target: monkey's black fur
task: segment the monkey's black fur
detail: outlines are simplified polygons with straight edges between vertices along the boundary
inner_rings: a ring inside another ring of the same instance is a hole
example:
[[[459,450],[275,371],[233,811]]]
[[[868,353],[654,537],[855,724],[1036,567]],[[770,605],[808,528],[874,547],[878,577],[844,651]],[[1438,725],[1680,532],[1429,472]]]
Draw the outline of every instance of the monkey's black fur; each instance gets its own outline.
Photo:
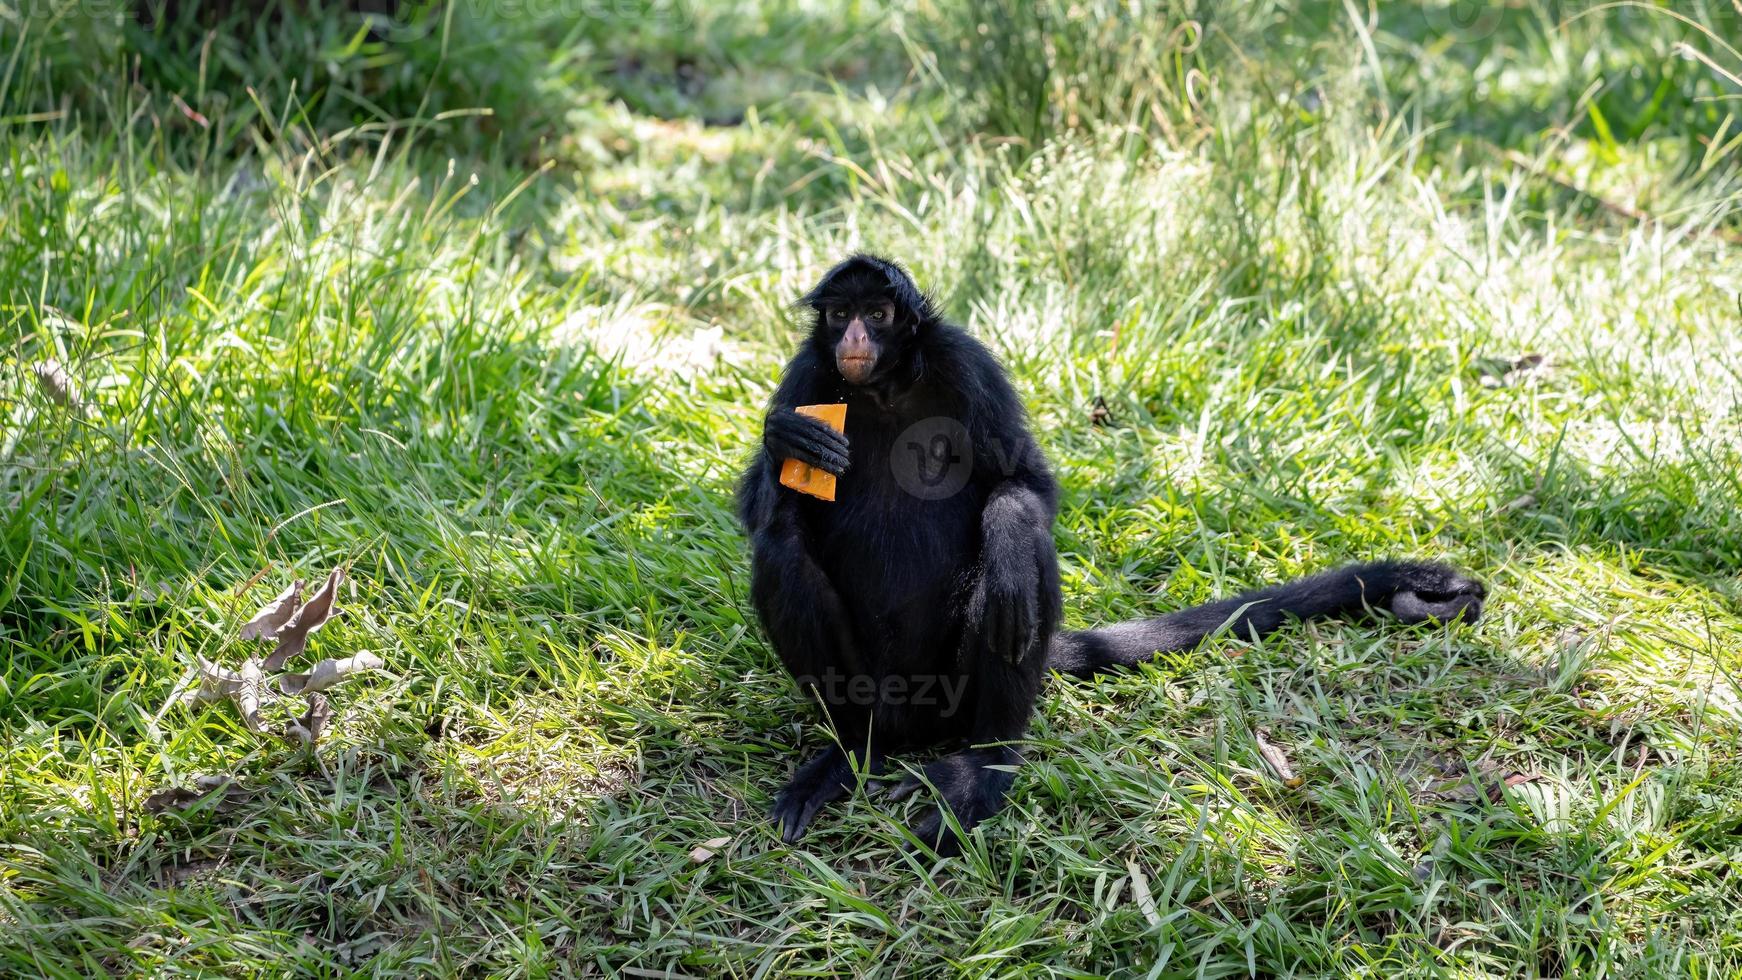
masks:
[[[901,267],[875,256],[855,255],[829,271],[804,300],[815,312],[811,334],[789,363],[769,409],[762,449],[741,480],[737,507],[752,548],[752,598],[771,643],[788,670],[821,704],[840,741],[800,766],[772,810],[787,842],[798,840],[821,807],[849,795],[861,774],[881,773],[892,751],[943,745],[961,746],[926,766],[924,774],[966,831],[1001,808],[1036,697],[1048,669],[1081,676],[1135,664],[1163,652],[1190,648],[1225,625],[1238,636],[1263,636],[1287,620],[1385,610],[1404,622],[1477,620],[1486,594],[1481,584],[1439,563],[1383,562],[1355,565],[1156,618],[1060,634],[1061,592],[1052,529],[1059,490],[1026,425],[1024,408],[997,361],[979,342],[942,318]],[[835,502],[817,500],[778,485],[779,468],[792,457],[840,476]],[[960,844],[935,807],[911,830],[920,841],[947,855]],[[792,410],[798,405],[847,402],[845,435]],[[890,794],[899,799],[922,785],[910,777]]]

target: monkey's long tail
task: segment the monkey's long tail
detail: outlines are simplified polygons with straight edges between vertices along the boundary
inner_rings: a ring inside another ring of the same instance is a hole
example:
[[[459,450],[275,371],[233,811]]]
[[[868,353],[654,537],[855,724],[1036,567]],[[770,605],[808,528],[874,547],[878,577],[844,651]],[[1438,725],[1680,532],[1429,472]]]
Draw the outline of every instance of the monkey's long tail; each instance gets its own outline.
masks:
[[[1449,621],[1460,616],[1473,623],[1480,615],[1485,591],[1481,584],[1439,564],[1386,561],[1352,565],[1150,619],[1125,622],[1086,631],[1059,633],[1049,651],[1048,666],[1062,673],[1085,677],[1132,666],[1164,653],[1190,649],[1223,628],[1237,637],[1256,639],[1270,633],[1289,620],[1356,615],[1383,608],[1406,622]]]

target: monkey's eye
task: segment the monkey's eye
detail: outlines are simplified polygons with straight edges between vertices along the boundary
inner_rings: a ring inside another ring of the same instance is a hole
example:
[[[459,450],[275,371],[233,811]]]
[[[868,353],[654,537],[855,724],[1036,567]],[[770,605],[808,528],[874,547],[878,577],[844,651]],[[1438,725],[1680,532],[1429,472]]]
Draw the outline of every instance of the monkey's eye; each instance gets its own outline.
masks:
[[[842,309],[837,309],[830,311],[830,317],[835,320],[846,320],[848,316],[847,310]]]
[[[875,310],[870,313],[870,319],[880,322],[884,320],[886,316],[886,312],[882,310]]]

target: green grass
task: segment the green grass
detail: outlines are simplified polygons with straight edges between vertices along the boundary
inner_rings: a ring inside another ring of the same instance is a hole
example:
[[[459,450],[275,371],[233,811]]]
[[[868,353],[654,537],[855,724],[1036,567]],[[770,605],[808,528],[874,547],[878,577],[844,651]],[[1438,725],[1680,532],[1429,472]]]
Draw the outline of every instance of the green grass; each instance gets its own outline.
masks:
[[[1720,2],[1590,7],[1535,0],[1472,18],[1468,4],[1319,2],[1083,4],[1133,29],[1073,21],[1068,3],[670,5],[456,5],[387,23],[311,6],[144,31],[116,7],[56,1],[0,11],[0,973],[840,975],[1729,977],[1742,971],[1742,176],[1742,12]],[[834,258],[861,246],[896,254],[1009,363],[1066,491],[1057,530],[1071,626],[1113,621],[1380,553],[1451,560],[1485,577],[1497,597],[1483,624],[1446,630],[1315,623],[1249,646],[1225,640],[1116,679],[1050,684],[1010,806],[953,862],[902,857],[902,814],[860,798],[826,815],[801,847],[782,846],[763,820],[770,796],[821,733],[756,630],[729,493],[799,320],[791,303]],[[236,627],[290,580],[339,565],[355,582],[314,653],[377,652],[389,666],[334,690],[335,723],[315,753],[246,729],[229,706],[163,707],[195,655],[240,663]],[[153,813],[146,797],[208,773],[236,778],[232,804]],[[1261,760],[1257,732],[1286,751],[1305,784],[1287,788]],[[44,361],[63,363],[78,403],[59,404],[36,381]]]

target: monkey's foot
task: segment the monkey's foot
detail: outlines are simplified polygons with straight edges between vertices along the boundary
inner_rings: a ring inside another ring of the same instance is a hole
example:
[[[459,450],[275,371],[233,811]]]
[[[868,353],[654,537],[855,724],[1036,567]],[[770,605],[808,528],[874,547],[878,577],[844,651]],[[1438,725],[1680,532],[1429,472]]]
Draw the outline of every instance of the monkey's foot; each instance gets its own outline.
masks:
[[[1445,623],[1461,618],[1470,623],[1476,622],[1482,613],[1487,591],[1483,584],[1447,565],[1434,562],[1401,562],[1391,566],[1396,575],[1395,590],[1385,605],[1404,623],[1438,622]]]
[[[943,814],[946,806],[964,834],[1000,810],[1014,777],[1010,770],[988,766],[1012,766],[1020,760],[1014,750],[1006,747],[968,749],[941,758],[924,767],[924,778],[909,776],[887,793],[890,801],[900,801],[912,795],[929,782],[937,791],[939,804],[928,808],[908,829],[919,844],[943,858],[960,854],[962,840]]]
[[[800,840],[817,813],[828,804],[846,798],[857,785],[858,779],[847,753],[837,746],[831,746],[804,763],[777,797],[771,811],[771,820],[780,828],[783,841],[790,844]]]

